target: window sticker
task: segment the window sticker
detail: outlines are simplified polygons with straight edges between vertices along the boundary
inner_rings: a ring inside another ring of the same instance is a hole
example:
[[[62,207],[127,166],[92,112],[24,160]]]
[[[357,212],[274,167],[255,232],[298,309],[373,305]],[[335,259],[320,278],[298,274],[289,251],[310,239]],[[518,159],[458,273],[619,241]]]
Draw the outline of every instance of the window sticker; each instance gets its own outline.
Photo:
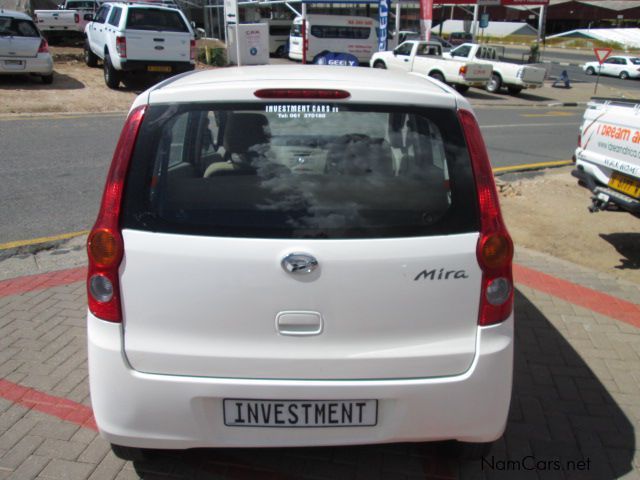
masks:
[[[275,105],[265,105],[265,113],[276,113],[278,118],[289,119],[306,118],[304,119],[325,118],[330,114],[339,112],[339,107],[325,104],[279,104]]]

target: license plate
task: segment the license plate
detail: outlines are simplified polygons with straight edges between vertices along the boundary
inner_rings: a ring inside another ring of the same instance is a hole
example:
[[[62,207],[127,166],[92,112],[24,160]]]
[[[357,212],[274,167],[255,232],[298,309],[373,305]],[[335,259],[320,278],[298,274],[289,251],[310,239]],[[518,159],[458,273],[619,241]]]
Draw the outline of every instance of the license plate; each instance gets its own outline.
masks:
[[[168,73],[172,70],[170,66],[148,66],[147,69],[150,72],[157,72]]]
[[[224,399],[223,405],[225,425],[232,427],[279,427],[283,428],[322,427],[344,427],[375,426],[377,422],[377,400],[262,400],[240,399]]]
[[[8,65],[15,66],[21,66],[23,65],[23,61],[19,60],[5,60],[5,65],[10,66]]]
[[[624,193],[636,199],[640,198],[640,181],[631,178],[621,174],[613,172],[608,184],[610,187],[614,189]]]

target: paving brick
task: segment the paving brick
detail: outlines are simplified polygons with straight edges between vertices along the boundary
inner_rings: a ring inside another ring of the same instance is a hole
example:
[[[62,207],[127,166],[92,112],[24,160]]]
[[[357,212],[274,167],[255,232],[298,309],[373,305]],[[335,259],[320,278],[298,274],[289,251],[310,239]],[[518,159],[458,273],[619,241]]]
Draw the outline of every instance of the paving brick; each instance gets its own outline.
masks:
[[[104,456],[95,469],[89,477],[89,480],[114,480],[122,470],[125,463],[125,461],[118,458],[113,454],[109,454]]]
[[[86,480],[91,473],[95,469],[95,465],[81,463],[57,459],[52,459],[42,471],[37,478],[44,480]]]
[[[46,439],[39,447],[36,452],[36,454],[53,458],[67,460],[73,460],[77,459],[81,452],[87,448],[85,444],[56,439]]]
[[[41,445],[44,440],[43,438],[30,435],[24,437],[17,443],[5,454],[0,459],[0,467],[15,470]]]
[[[47,465],[50,460],[49,458],[35,455],[29,455],[12,473],[11,477],[17,480],[31,480],[37,477]]]

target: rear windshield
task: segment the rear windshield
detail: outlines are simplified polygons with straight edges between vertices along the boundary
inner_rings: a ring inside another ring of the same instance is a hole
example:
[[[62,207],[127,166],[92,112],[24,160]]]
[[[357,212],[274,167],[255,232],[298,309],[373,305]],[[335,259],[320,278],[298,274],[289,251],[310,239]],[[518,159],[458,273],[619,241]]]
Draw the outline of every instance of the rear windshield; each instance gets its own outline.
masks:
[[[131,8],[128,13],[127,24],[128,29],[142,30],[161,31],[188,32],[189,30],[181,15],[176,11],[172,11],[147,8]]]
[[[127,183],[122,221],[123,228],[186,234],[264,238],[377,238],[450,234],[477,231],[477,209],[471,168],[460,127],[453,111],[441,109],[392,108],[387,106],[320,103],[270,103],[266,104],[216,105],[189,104],[151,107],[145,117],[138,138]]]
[[[30,20],[16,19],[9,17],[0,17],[0,36],[32,37],[40,37],[39,33],[34,23]]]

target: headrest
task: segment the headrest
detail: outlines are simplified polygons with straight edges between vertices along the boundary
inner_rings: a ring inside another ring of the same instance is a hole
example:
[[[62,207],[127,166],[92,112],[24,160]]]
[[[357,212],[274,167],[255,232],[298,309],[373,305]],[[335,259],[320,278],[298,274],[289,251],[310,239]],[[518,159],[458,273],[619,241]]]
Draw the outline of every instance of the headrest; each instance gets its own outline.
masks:
[[[251,150],[253,146],[270,142],[270,132],[267,118],[263,114],[255,113],[234,113],[227,118],[227,122],[225,127],[224,140],[223,144],[226,151],[230,153],[244,154]]]

